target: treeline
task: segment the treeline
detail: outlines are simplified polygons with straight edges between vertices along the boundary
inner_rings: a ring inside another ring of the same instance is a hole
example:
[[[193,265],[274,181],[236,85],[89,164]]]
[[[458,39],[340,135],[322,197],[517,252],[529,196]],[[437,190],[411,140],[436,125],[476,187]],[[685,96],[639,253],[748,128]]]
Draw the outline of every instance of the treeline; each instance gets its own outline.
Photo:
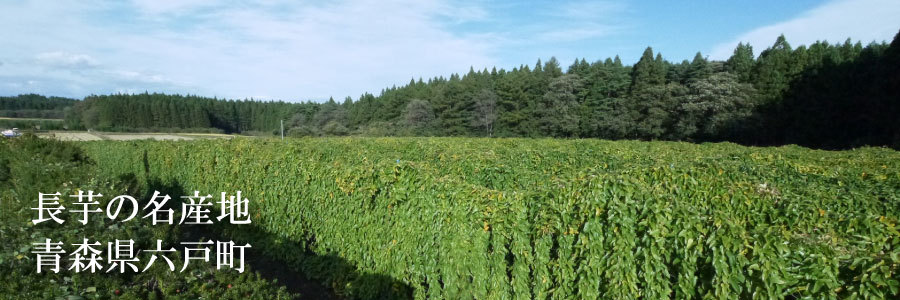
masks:
[[[63,119],[66,113],[66,109],[73,106],[78,100],[74,99],[59,97],[47,97],[35,94],[24,94],[19,96],[9,97],[0,96],[0,117],[15,118],[31,118],[54,119]]]
[[[487,69],[425,80],[411,80],[407,85],[383,89],[378,96],[366,93],[354,100],[296,103],[222,100],[192,96],[153,94],[90,96],[77,103],[66,115],[68,127],[104,130],[211,130],[231,133],[258,132],[276,132],[282,119],[290,136],[350,135],[388,135],[539,137],[584,137],[610,139],[709,141],[729,141],[759,145],[796,144],[821,148],[844,148],[865,145],[900,146],[900,37],[899,33],[892,43],[838,43],[818,42],[808,46],[792,47],[783,36],[757,56],[751,46],[740,43],[727,61],[710,61],[699,52],[691,61],[671,62],[648,47],[635,65],[625,65],[618,57],[592,62],[581,59],[564,68],[555,58],[507,70]]]
[[[676,140],[693,141],[730,141],[760,145],[795,144],[823,148],[842,148],[866,145],[900,146],[900,37],[899,33],[892,44],[872,43],[866,46],[849,40],[839,44],[824,42],[793,48],[783,36],[757,56],[750,45],[740,43],[727,61],[708,61],[700,52],[690,61],[670,62],[648,47],[635,65],[626,67],[618,57],[590,63],[583,59],[577,60],[564,70],[556,59],[506,70],[470,70],[467,74],[413,81],[406,85],[383,90],[378,97],[366,93],[354,101],[348,98],[341,105],[332,100],[294,116],[290,123],[292,135],[346,134],[351,133],[378,135],[438,135],[556,137],[588,137],[610,139]]]
[[[0,129],[10,129],[15,128],[23,130],[65,130],[70,128],[61,120],[53,119],[19,119],[15,118],[13,119],[0,119]]]
[[[223,100],[202,97],[144,93],[131,95],[121,94],[85,97],[84,101],[75,105],[67,119],[78,127],[107,131],[201,131],[206,132],[213,131],[231,133],[264,132],[269,134],[280,127],[280,121],[288,119],[304,107],[315,107],[314,103],[298,104],[279,102],[264,102],[248,100]]]

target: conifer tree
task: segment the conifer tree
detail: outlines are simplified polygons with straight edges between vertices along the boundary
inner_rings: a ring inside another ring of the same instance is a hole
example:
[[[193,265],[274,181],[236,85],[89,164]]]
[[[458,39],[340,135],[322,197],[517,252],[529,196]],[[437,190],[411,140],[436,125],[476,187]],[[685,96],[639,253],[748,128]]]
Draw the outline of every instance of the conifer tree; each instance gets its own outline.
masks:
[[[725,66],[726,70],[736,75],[740,82],[750,82],[751,73],[755,63],[755,59],[752,48],[750,44],[739,43],[735,49],[732,56],[726,61]]]
[[[654,60],[653,52],[651,47],[647,47],[640,59],[634,66],[632,70],[632,81],[630,90],[633,92],[645,89],[650,86],[662,84],[664,83],[664,78],[665,74],[659,74],[659,67],[656,60]]]
[[[709,65],[708,61],[704,58],[700,52],[697,52],[695,56],[691,62],[687,74],[687,81],[695,81],[703,79],[707,77],[711,74],[711,68]]]

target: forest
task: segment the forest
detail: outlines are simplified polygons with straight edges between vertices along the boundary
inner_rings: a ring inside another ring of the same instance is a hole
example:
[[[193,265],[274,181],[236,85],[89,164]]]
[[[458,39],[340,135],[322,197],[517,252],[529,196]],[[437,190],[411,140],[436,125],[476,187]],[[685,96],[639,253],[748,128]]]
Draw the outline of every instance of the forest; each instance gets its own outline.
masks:
[[[427,79],[412,79],[407,85],[384,88],[377,96],[369,93],[339,101],[293,103],[249,100],[233,100],[153,93],[92,95],[81,101],[32,95],[0,98],[0,112],[3,116],[64,117],[67,128],[112,131],[212,131],[230,133],[278,133],[282,119],[288,136],[337,136],[341,135],[398,136],[547,137],[690,141],[694,142],[729,141],[752,145],[796,144],[814,148],[839,149],[868,145],[900,148],[900,33],[890,44],[873,42],[864,46],[861,42],[830,43],[822,41],[793,48],[784,36],[779,36],[773,45],[756,54],[750,44],[738,44],[731,57],[724,61],[709,60],[699,51],[691,61],[671,62],[648,46],[637,63],[626,66],[618,56],[590,62],[582,58],[565,67],[555,58],[509,69],[470,69],[467,73]]]
[[[14,97],[4,97],[0,96],[0,117],[9,118],[30,118],[53,119],[64,119],[66,111],[76,104],[78,100],[60,97],[49,97],[33,94],[27,95],[21,95]]]

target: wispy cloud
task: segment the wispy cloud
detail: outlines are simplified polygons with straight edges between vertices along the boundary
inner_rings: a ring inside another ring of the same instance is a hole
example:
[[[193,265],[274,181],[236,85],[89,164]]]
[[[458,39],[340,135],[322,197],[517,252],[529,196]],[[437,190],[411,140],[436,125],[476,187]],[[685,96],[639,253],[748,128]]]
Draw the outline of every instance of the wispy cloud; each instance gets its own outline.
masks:
[[[601,24],[587,24],[588,26],[563,29],[546,31],[538,34],[537,39],[543,42],[570,42],[602,37],[610,35],[619,32],[620,27]]]
[[[551,9],[548,14],[558,17],[579,21],[595,21],[608,18],[613,15],[626,11],[627,7],[623,2],[601,1],[573,1],[571,2],[564,2],[558,5],[555,9]]]
[[[95,59],[88,55],[82,54],[76,54],[59,51],[54,52],[47,52],[38,54],[34,57],[37,64],[53,68],[66,68],[83,69],[96,67],[98,64]]]
[[[757,54],[767,47],[771,45],[780,34],[784,34],[789,42],[795,46],[802,44],[810,44],[820,40],[826,40],[830,42],[842,42],[848,38],[865,42],[875,41],[879,42],[891,39],[900,27],[900,1],[892,0],[838,0],[820,6],[790,20],[758,28],[748,32],[731,41],[719,44],[712,48],[710,57],[714,59],[727,59],[732,53],[735,47],[739,42],[750,43]]]
[[[217,6],[218,1],[208,0],[132,0],[132,4],[136,7],[140,13],[151,15],[166,14],[180,14],[189,13],[194,10],[201,8],[208,8]]]
[[[541,16],[536,20],[540,20],[532,25],[535,31],[536,43],[571,42],[599,38],[620,33],[628,28],[617,17],[627,10],[627,6],[621,2],[601,1],[573,1],[571,2],[564,2],[551,7]]]
[[[157,74],[148,74],[140,72],[135,71],[119,70],[107,70],[109,71],[104,71],[106,75],[124,82],[156,83],[173,83],[164,76]]]

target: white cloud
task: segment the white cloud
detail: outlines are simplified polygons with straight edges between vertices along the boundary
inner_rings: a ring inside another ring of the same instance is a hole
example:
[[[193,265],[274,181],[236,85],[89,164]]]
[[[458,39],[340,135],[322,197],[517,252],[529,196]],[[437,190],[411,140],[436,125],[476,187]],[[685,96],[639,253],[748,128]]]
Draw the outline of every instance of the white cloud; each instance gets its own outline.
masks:
[[[77,97],[121,91],[148,91],[187,93],[232,98],[268,95],[272,98],[293,101],[299,100],[356,97],[365,92],[377,92],[386,86],[406,84],[410,78],[428,78],[466,71],[470,65],[478,69],[500,66],[499,56],[556,54],[569,48],[562,43],[595,39],[622,32],[621,24],[613,19],[626,7],[612,2],[582,1],[546,4],[548,9],[535,9],[533,18],[520,16],[491,5],[508,5],[479,0],[454,1],[448,0],[348,0],[310,3],[287,0],[268,0],[251,2],[196,0],[133,0],[128,2],[101,0],[59,0],[52,3],[38,0],[0,1],[0,40],[16,41],[16,47],[0,47],[0,54],[5,64],[0,70],[0,79],[19,84],[14,88],[0,87],[0,94],[35,92]],[[31,89],[24,83],[29,80],[38,81]],[[519,8],[535,4],[510,4]]]
[[[327,4],[298,4],[292,1],[269,1],[262,3],[225,5],[208,1],[134,1],[130,4],[99,1],[63,1],[51,3],[33,0],[0,4],[0,29],[0,40],[16,40],[18,47],[0,49],[0,56],[16,58],[22,62],[0,69],[0,76],[20,82],[36,78],[55,94],[74,96],[130,90],[189,92],[210,96],[241,98],[257,95],[271,95],[275,99],[295,100],[355,97],[366,91],[376,92],[386,86],[407,83],[410,77],[432,77],[461,71],[470,65],[491,66],[495,62],[489,53],[492,47],[475,36],[463,36],[452,32],[447,26],[487,18],[487,12],[476,5],[452,3],[444,0],[396,1],[351,0]],[[0,90],[0,94],[20,92],[23,88],[13,91]],[[38,63],[34,65],[26,63],[29,59]]]
[[[89,55],[81,54],[76,54],[59,51],[54,52],[49,52],[41,53],[35,56],[35,59],[38,64],[49,67],[58,68],[73,68],[82,69],[96,67],[98,64],[96,60]]]
[[[140,72],[135,71],[123,70],[112,70],[110,71],[103,71],[107,74],[112,78],[127,82],[148,83],[161,83],[170,84],[173,83],[164,76],[157,74],[148,74]]]
[[[717,45],[712,50],[710,55],[712,59],[727,59],[732,53],[735,46],[740,42],[749,43],[754,47],[754,51],[757,55],[764,49],[772,45],[779,34],[784,34],[791,46],[808,45],[820,40],[826,40],[832,43],[844,42],[848,37],[855,41],[859,40],[865,43],[873,41],[890,41],[900,28],[900,1],[894,0],[838,0],[820,6],[790,20],[758,28],[746,33],[731,41]]]

